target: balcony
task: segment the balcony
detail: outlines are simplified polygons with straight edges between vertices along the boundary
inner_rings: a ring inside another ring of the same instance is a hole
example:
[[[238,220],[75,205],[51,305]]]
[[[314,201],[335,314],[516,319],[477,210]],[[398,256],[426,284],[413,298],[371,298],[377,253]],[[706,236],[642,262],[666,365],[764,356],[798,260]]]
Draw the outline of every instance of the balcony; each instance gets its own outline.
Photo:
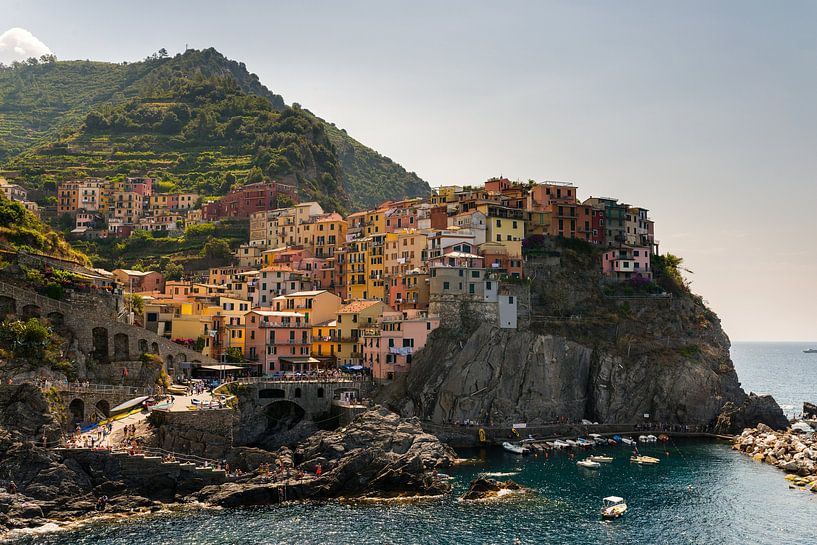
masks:
[[[259,326],[263,328],[307,328],[311,327],[308,323],[300,322],[295,323],[281,322],[260,322]]]

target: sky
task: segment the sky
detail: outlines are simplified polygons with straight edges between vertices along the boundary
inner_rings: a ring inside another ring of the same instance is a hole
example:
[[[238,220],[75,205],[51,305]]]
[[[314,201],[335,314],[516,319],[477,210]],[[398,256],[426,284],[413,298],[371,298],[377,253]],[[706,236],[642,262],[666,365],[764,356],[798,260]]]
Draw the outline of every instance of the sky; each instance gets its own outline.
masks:
[[[211,46],[246,65],[270,89],[346,129],[354,137],[420,175],[433,186],[475,184],[497,175],[518,179],[570,181],[578,186],[580,197],[611,196],[650,209],[662,251],[683,256],[693,287],[717,312],[732,340],[817,340],[817,31],[817,2],[792,0],[782,3],[753,1],[535,2],[428,1],[262,2],[129,2],[0,0],[0,30],[23,29],[0,35],[0,63],[12,56],[51,51],[62,59],[139,60],[163,47],[172,53]]]

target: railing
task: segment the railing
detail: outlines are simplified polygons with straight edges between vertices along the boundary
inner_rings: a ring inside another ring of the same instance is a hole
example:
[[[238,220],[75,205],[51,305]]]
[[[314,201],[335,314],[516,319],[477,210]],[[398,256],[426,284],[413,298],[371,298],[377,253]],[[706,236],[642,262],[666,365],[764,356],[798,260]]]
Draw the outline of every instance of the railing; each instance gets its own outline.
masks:
[[[114,394],[139,395],[148,395],[152,394],[151,389],[142,387],[118,385],[90,384],[74,383],[56,382],[45,385],[41,385],[42,389],[46,390],[52,387],[60,391],[64,391],[74,393],[91,393]]]
[[[0,288],[13,296],[13,298],[26,298],[31,299],[32,297],[38,306],[49,305],[55,306],[60,310],[66,312],[74,311],[73,310],[72,306],[61,301],[40,295],[35,292],[18,287],[4,282],[0,282]]]
[[[265,328],[309,328],[312,326],[307,323],[294,323],[272,322],[265,322],[261,321],[263,322],[259,322],[260,327]]]
[[[282,377],[244,377],[236,379],[232,382],[223,384],[216,389],[221,388],[229,384],[257,384],[262,383],[279,384],[300,383],[323,384],[357,384],[370,381],[359,380],[351,378],[333,377],[334,378],[318,377],[304,377],[290,376],[288,379],[286,375]]]

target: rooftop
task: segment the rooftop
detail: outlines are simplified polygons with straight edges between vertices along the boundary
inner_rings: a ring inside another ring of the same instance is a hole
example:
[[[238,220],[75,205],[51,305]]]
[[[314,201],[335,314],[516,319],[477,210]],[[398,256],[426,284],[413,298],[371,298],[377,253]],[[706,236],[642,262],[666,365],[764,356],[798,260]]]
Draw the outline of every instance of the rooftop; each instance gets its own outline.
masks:
[[[342,306],[338,312],[342,314],[357,313],[362,311],[373,306],[382,303],[378,300],[357,300]]]

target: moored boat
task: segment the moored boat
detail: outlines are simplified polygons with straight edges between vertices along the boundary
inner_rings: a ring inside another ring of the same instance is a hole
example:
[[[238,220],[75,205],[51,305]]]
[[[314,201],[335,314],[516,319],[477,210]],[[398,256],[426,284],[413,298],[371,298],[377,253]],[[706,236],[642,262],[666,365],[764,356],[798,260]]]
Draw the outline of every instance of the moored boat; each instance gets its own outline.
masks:
[[[519,444],[508,442],[507,441],[502,443],[502,447],[507,451],[515,454],[522,455],[526,453],[527,449]]]
[[[630,458],[631,463],[636,463],[640,465],[654,465],[659,463],[661,461],[657,458],[648,456],[640,455],[635,455]]]
[[[591,447],[595,445],[595,442],[579,437],[576,441],[580,447]]]
[[[565,442],[568,446],[573,447],[577,447],[579,446],[577,442],[573,440],[569,439],[565,440]]]
[[[669,441],[669,436],[665,434],[661,434],[658,436],[658,440],[663,443],[665,443]]]
[[[596,469],[600,468],[601,464],[597,462],[590,459],[585,459],[577,461],[577,465],[584,468],[589,469]]]
[[[636,444],[636,441],[628,437],[622,437],[621,440],[622,444],[623,443],[631,446]]]
[[[594,455],[589,457],[589,459],[595,462],[602,463],[612,463],[614,459],[610,456],[602,455]]]
[[[651,434],[647,436],[647,442],[653,443],[651,442],[656,442],[657,440],[656,436],[655,436]]]
[[[627,512],[628,506],[623,498],[615,496],[611,496],[603,499],[603,505],[601,515],[603,519],[610,520],[618,518]]]
[[[553,441],[552,442],[553,446],[560,449],[564,448],[568,448],[570,446],[567,442],[560,440],[555,440]]]
[[[638,441],[644,443],[648,441],[648,440],[646,435],[641,435],[638,437]]]

